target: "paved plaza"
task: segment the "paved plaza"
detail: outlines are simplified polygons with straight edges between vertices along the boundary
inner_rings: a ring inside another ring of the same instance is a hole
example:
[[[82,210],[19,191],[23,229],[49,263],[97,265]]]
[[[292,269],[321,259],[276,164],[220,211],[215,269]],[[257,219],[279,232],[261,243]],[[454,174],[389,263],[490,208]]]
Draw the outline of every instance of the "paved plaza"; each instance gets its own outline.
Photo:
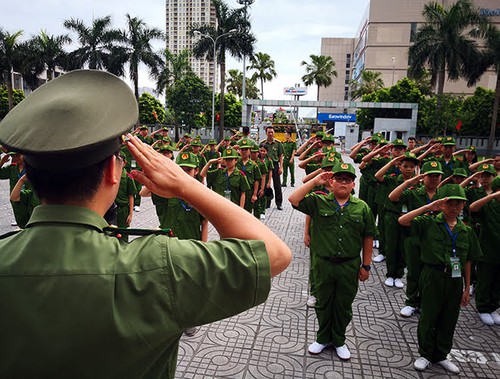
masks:
[[[343,362],[336,356],[334,349],[328,349],[318,356],[312,356],[307,351],[308,345],[314,341],[317,324],[314,309],[306,307],[308,289],[309,251],[303,244],[304,215],[292,209],[291,205],[285,200],[283,212],[273,206],[267,211],[265,223],[289,245],[293,253],[293,261],[287,270],[273,280],[271,293],[265,303],[237,316],[201,327],[194,337],[183,336],[180,345],[176,378],[400,378],[434,378],[457,377],[453,375],[447,375],[443,368],[435,366],[421,374],[413,369],[413,361],[418,357],[417,344],[417,325],[418,315],[408,319],[401,317],[399,312],[404,303],[404,290],[384,286],[386,268],[385,263],[373,264],[369,280],[360,284],[360,288],[353,306],[353,320],[347,330],[347,344],[352,354],[351,361]],[[500,378],[500,326],[489,327],[482,324],[477,315],[472,297],[471,304],[461,312],[455,335],[451,359],[461,368],[460,378]],[[10,225],[13,217],[8,198],[8,181],[4,180],[0,182],[0,234],[16,229]],[[134,214],[133,226],[143,228],[157,227],[158,223],[151,198],[145,198],[140,212]],[[211,226],[209,239],[218,239],[218,233]],[[286,199],[294,188],[286,187],[283,194]],[[297,185],[302,177],[302,170],[297,169]]]

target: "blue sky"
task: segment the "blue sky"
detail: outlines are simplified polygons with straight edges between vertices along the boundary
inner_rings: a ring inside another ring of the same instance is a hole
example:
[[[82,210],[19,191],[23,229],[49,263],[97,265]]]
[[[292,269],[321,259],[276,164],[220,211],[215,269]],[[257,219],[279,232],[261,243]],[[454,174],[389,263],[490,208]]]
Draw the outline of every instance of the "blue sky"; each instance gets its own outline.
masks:
[[[300,82],[301,76],[305,73],[300,61],[308,60],[309,54],[320,54],[321,37],[354,37],[369,0],[256,0],[248,12],[257,41],[256,51],[268,53],[275,62],[278,77],[271,82],[265,84],[264,91],[265,98],[288,99],[283,93],[283,88]],[[100,17],[112,15],[114,27],[124,27],[126,12],[143,19],[150,25],[165,30],[165,0],[65,0],[30,0],[28,6],[27,1],[6,1],[0,14],[0,27],[11,32],[22,29],[26,38],[38,33],[42,28],[50,34],[69,33],[62,25],[63,21],[72,17],[82,18],[89,25],[93,16]],[[154,86],[145,71],[140,78],[140,86]],[[231,59],[228,62],[228,69],[233,68],[242,69],[242,63]],[[311,87],[308,94],[304,99],[316,99],[316,88]],[[240,7],[236,0],[227,0],[228,4],[234,7]]]

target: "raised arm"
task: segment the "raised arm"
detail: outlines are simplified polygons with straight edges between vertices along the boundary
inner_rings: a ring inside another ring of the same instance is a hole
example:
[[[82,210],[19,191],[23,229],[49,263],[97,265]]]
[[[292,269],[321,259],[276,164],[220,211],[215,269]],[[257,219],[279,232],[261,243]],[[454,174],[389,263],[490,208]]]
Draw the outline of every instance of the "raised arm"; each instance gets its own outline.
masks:
[[[500,191],[496,191],[496,192],[490,194],[470,204],[469,209],[472,212],[477,212],[485,205],[490,201],[496,199],[500,202]]]
[[[448,199],[444,197],[444,199],[437,200],[421,207],[411,211],[399,217],[398,221],[400,225],[406,226],[410,226],[412,220],[416,217],[429,212],[435,211],[439,211],[443,210],[444,205]]]
[[[424,178],[425,174],[420,174],[410,179],[405,181],[397,187],[388,195],[388,199],[393,202],[397,202],[400,198],[403,193],[407,188],[412,186],[418,184],[418,182]]]

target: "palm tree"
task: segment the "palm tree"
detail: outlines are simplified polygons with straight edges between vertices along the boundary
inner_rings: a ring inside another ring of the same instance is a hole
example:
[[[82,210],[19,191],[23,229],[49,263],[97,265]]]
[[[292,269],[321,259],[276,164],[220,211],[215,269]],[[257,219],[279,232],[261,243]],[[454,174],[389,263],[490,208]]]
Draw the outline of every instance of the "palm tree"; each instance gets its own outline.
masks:
[[[39,35],[34,37],[29,42],[28,40],[25,51],[27,55],[23,64],[26,67],[36,67],[38,72],[41,68],[47,71],[47,81],[53,80],[55,71],[57,67],[65,67],[67,60],[67,54],[63,48],[63,46],[71,42],[71,38],[67,35],[61,35],[57,36],[48,34],[42,30]]]
[[[127,29],[125,33],[125,40],[127,45],[126,60],[129,64],[129,73],[134,85],[134,92],[137,100],[139,99],[138,86],[138,68],[141,63],[145,64],[149,69],[152,76],[158,76],[159,68],[164,64],[160,55],[153,51],[151,44],[151,40],[165,40],[164,32],[157,28],[149,28],[143,20],[131,16],[127,13]]]
[[[167,47],[164,51],[165,64],[155,77],[157,85],[155,90],[160,94],[167,93],[172,85],[177,81],[183,78],[187,73],[191,71],[191,66],[189,60],[191,53],[187,48],[176,54],[172,53]]]
[[[251,63],[249,69],[255,70],[252,79],[256,80],[260,80],[261,88],[262,100],[264,100],[264,92],[263,90],[264,82],[268,81],[272,81],[273,78],[277,77],[277,74],[275,70],[275,62],[271,59],[270,55],[266,53],[258,52],[251,59]],[[264,106],[262,106],[262,117],[264,117]]]
[[[251,28],[250,23],[245,17],[244,8],[235,9],[231,8],[221,0],[212,0],[215,9],[217,21],[217,26],[207,25],[199,25],[195,24],[192,29],[193,35],[195,31],[199,31],[202,35],[209,35],[213,40],[206,38],[201,38],[194,44],[193,49],[194,56],[198,58],[203,58],[213,61],[214,40],[217,40],[216,48],[217,62],[220,66],[220,109],[219,138],[222,139],[224,131],[224,103],[226,60],[226,53],[241,61],[244,56],[249,56],[253,55],[253,46],[256,40],[254,35],[248,32]]]
[[[231,69],[227,72],[229,73],[229,77],[227,80],[227,91],[235,95],[240,99],[242,98],[243,76],[243,72],[236,69]],[[251,77],[246,79],[246,98],[253,99],[259,98],[259,91],[256,86],[256,79]]]
[[[17,66],[19,61],[19,46],[18,41],[24,31],[19,30],[11,34],[8,32],[4,32],[0,27],[0,79],[5,78],[5,82],[7,86],[8,100],[8,110],[10,111],[13,107],[13,93],[12,72],[15,66]]]
[[[334,68],[336,64],[330,56],[318,55],[310,54],[311,63],[304,61],[300,62],[302,66],[306,66],[306,75],[302,76],[302,80],[306,86],[309,86],[315,83],[318,87],[317,100],[319,100],[319,90],[321,86],[326,87],[330,86],[332,82],[332,77],[337,77],[337,73]]]
[[[457,80],[461,77],[468,78],[472,69],[470,62],[475,61],[479,53],[476,41],[471,38],[470,29],[476,25],[485,23],[485,19],[469,0],[458,0],[456,3],[447,8],[435,2],[428,3],[424,6],[423,15],[425,22],[416,32],[414,44],[409,49],[409,56],[410,64],[409,73],[410,77],[416,77],[424,68],[428,67],[431,74],[431,82],[433,86],[437,85],[437,103],[436,110],[438,122],[440,122],[441,97],[443,93],[445,79],[447,70],[449,80]]]
[[[64,27],[77,33],[80,47],[69,54],[68,60],[71,64],[71,68],[81,68],[85,66],[91,69],[106,70],[116,75],[123,75],[123,61],[121,65],[116,65],[116,57],[123,56],[121,52],[116,49],[124,49],[115,43],[124,41],[123,34],[120,30],[111,29],[111,15],[102,18],[98,18],[93,21],[91,26],[86,26],[82,19],[71,19],[64,21]]]
[[[363,70],[360,75],[360,79],[351,81],[351,95],[352,99],[362,98],[361,97],[366,94],[372,93],[380,89],[384,88],[384,83],[380,72],[371,71],[367,70]]]

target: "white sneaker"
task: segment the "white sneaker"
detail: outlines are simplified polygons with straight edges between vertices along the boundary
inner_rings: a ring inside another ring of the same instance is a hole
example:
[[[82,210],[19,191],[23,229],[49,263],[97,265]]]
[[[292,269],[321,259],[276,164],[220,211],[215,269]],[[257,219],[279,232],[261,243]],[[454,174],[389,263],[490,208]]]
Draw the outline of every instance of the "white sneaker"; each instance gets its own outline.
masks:
[[[447,371],[454,374],[458,374],[460,371],[460,370],[455,364],[450,361],[446,359],[436,363],[441,366]]]
[[[394,286],[398,288],[403,288],[404,286],[404,285],[400,278],[396,278],[394,281]]]
[[[317,300],[314,295],[313,297],[312,295],[308,297],[307,304],[308,307],[315,307]]]
[[[473,296],[475,291],[475,287],[471,284],[470,286],[469,293],[470,296]]]
[[[133,209],[135,212],[140,212],[140,206],[134,206]]]
[[[11,226],[17,226],[17,222],[16,221],[12,221],[11,224]]]
[[[263,221],[266,219],[266,216],[263,214],[260,215],[260,220]]]
[[[309,346],[308,351],[309,353],[313,355],[317,355],[321,353],[321,352],[330,345],[326,344],[321,344],[315,341]]]
[[[494,324],[499,325],[500,325],[500,314],[497,314],[499,313],[495,311],[490,314],[490,315],[492,318],[494,322]]]
[[[417,309],[415,308],[410,306],[406,306],[402,308],[400,312],[401,316],[406,317],[411,317],[415,311]]]
[[[394,285],[394,279],[392,277],[388,277],[385,281],[384,284],[389,287],[393,287]]]
[[[336,347],[336,352],[338,357],[343,360],[348,360],[351,358],[351,354],[346,344],[342,345],[344,346]]]
[[[373,258],[373,262],[378,263],[383,262],[385,260],[385,256],[381,254],[378,254],[377,256]]]
[[[414,368],[419,371],[423,371],[430,367],[431,366],[431,362],[427,360],[427,359],[423,357],[418,357],[414,363]]]
[[[479,316],[482,322],[486,325],[490,325],[490,326],[495,324],[494,320],[491,314],[487,313],[479,313]]]

